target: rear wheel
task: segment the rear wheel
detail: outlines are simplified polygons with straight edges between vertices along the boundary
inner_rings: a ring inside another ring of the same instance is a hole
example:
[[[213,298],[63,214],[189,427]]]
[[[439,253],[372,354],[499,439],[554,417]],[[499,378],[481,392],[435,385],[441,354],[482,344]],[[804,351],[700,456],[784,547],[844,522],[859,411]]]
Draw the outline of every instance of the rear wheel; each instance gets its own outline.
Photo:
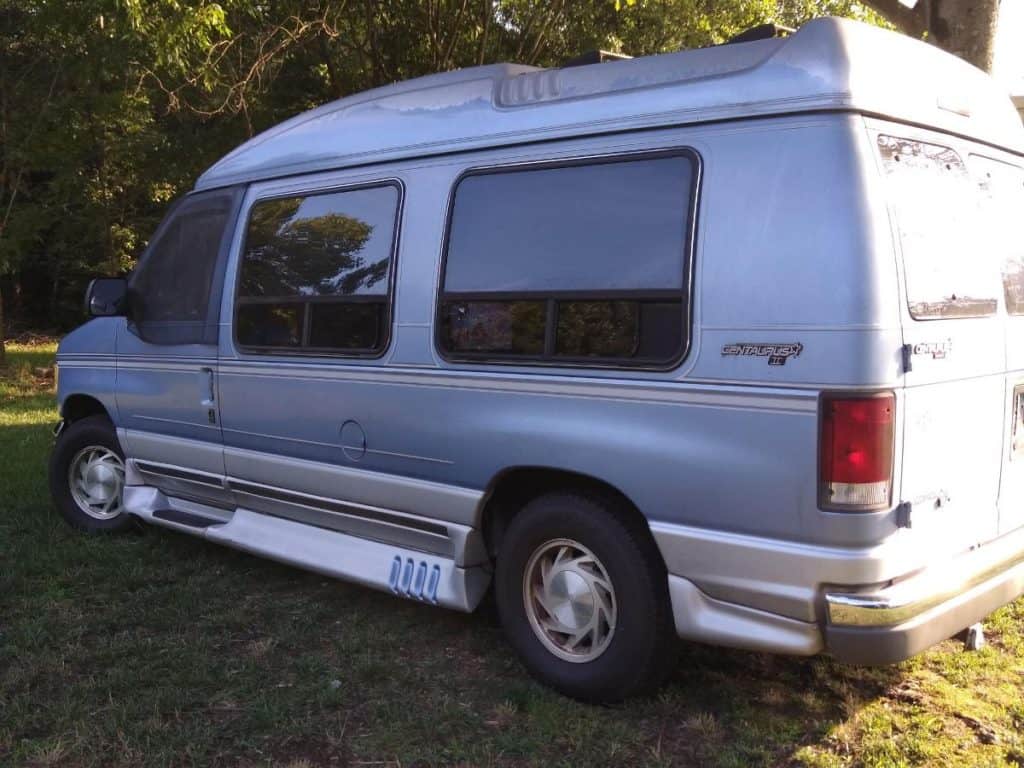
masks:
[[[614,701],[654,690],[670,670],[675,640],[667,591],[667,576],[659,553],[642,525],[632,524],[615,499],[574,493],[551,493],[531,501],[512,521],[502,541],[497,563],[495,593],[502,624],[510,641],[531,673],[543,682],[572,697],[590,701]]]
[[[131,522],[123,507],[123,492],[125,475],[124,458],[113,425],[105,416],[96,415],[72,423],[60,433],[51,456],[49,478],[52,498],[59,511],[68,523],[77,529],[88,532],[117,531],[129,526]]]

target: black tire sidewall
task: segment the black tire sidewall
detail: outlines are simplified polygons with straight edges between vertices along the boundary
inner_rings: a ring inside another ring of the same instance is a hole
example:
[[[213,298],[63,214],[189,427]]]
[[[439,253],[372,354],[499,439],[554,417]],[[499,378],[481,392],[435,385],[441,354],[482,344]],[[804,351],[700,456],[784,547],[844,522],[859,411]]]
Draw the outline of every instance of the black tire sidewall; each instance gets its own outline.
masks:
[[[49,484],[54,504],[67,522],[76,529],[87,532],[113,532],[123,530],[131,524],[131,516],[123,512],[110,520],[100,520],[87,514],[79,508],[72,495],[69,483],[69,470],[72,460],[81,450],[90,446],[100,446],[110,449],[124,461],[124,455],[111,422],[105,416],[91,416],[67,425],[56,440],[49,463]]]
[[[496,570],[495,593],[501,622],[509,640],[531,673],[543,682],[572,697],[588,701],[615,701],[650,690],[660,678],[658,667],[665,664],[664,622],[668,588],[660,555],[646,551],[637,532],[617,518],[601,500],[573,494],[550,494],[531,501],[513,520],[503,540]],[[608,648],[593,661],[582,663],[567,662],[551,653],[537,637],[526,614],[522,582],[527,563],[537,548],[549,541],[560,538],[573,539],[592,551],[604,566],[615,590],[617,615],[615,632]]]

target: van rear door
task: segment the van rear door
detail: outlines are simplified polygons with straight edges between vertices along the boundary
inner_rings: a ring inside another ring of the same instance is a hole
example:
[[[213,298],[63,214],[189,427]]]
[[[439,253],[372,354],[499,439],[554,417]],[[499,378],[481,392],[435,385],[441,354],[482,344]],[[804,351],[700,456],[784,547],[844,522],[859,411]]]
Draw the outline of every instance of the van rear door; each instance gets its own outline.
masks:
[[[1005,308],[1006,372],[1004,383],[1005,411],[1007,415],[1006,434],[1004,439],[999,500],[999,534],[1006,533],[1024,525],[1024,221],[1024,166],[1005,159],[998,159],[975,151],[968,158],[968,165],[979,193],[985,230],[990,239],[990,247],[998,256],[1002,282],[1002,297]]]
[[[966,145],[958,139],[907,127],[884,124],[874,135],[901,260],[904,350],[903,449],[899,500],[910,504],[913,535],[936,554],[958,552],[995,537],[999,530],[998,500],[1004,440],[1007,427],[1005,382],[1006,360],[1005,317],[1001,304],[1002,285],[996,258],[986,235],[978,188],[968,169]]]

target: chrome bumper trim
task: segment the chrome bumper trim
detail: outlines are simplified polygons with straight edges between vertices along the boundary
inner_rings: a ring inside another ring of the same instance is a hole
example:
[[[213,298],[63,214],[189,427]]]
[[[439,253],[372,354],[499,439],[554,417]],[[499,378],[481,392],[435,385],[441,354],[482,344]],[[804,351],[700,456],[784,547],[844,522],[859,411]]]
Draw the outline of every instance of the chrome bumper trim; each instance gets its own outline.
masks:
[[[1010,534],[966,553],[949,564],[930,568],[906,579],[881,588],[862,592],[826,592],[825,599],[830,625],[858,627],[880,627],[897,625],[908,621],[959,597],[972,590],[986,591],[1002,582],[1017,580],[1024,592],[1024,548],[1020,547],[1020,537]]]

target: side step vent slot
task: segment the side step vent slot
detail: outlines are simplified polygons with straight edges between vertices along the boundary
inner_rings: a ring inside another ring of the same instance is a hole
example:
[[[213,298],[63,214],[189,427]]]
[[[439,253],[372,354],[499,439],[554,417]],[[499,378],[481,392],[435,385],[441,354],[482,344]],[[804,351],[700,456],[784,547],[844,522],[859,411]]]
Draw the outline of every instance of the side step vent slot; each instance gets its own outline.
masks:
[[[389,584],[391,591],[398,595],[433,604],[437,604],[437,596],[440,579],[440,565],[429,566],[425,561],[416,561],[411,558],[404,559],[400,556],[396,555],[392,561],[389,578]]]

